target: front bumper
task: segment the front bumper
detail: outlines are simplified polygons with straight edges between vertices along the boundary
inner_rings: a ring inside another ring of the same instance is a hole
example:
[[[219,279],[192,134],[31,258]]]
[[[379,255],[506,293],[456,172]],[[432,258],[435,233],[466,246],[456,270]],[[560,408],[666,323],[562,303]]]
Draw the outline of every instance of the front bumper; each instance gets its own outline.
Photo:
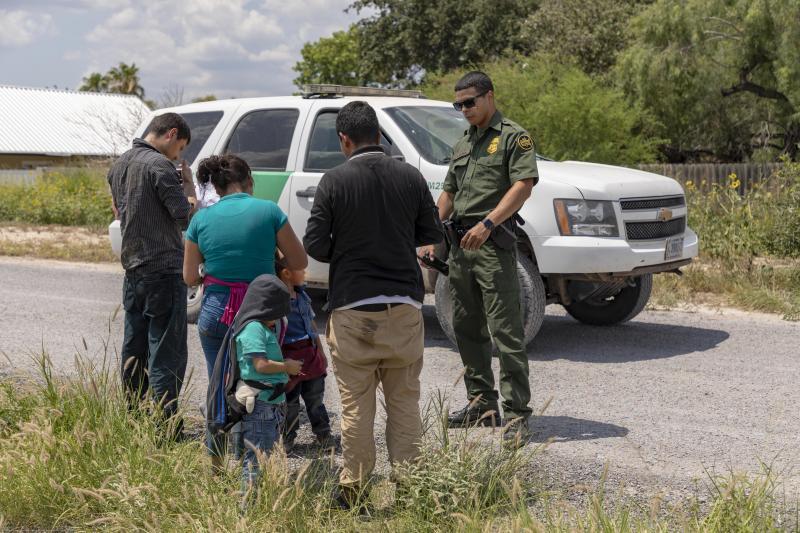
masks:
[[[592,273],[622,275],[626,273],[638,273],[669,271],[684,265],[699,254],[699,237],[688,227],[683,235],[684,239],[682,256],[666,261],[665,256],[666,239],[647,241],[627,241],[622,238],[608,238],[573,236],[530,236],[540,274],[588,274]]]

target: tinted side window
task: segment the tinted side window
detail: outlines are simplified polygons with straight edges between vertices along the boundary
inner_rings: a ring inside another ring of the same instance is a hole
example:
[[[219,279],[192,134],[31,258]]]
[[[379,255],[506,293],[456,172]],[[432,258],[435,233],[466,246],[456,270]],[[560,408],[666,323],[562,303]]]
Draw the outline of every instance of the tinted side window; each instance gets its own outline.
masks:
[[[184,113],[180,114],[188,124],[191,134],[191,142],[185,149],[181,155],[181,159],[185,159],[189,164],[193,163],[202,148],[221,119],[223,115],[223,111],[214,111],[210,112]],[[149,132],[150,127],[149,124],[142,136],[143,139]]]
[[[337,111],[326,111],[319,114],[316,118],[311,135],[305,167],[305,171],[316,171],[323,172],[337,166],[345,161],[345,156],[341,151],[338,136],[335,127],[335,123],[337,115]]]
[[[260,110],[249,113],[240,120],[229,139],[225,152],[236,154],[245,159],[253,170],[286,170],[289,151],[299,113],[298,109],[276,109],[274,110]]]
[[[311,136],[304,170],[312,172],[324,172],[344,162],[345,157],[341,150],[338,136],[335,126],[336,119],[338,112],[334,110],[321,112],[316,118]],[[385,135],[382,131],[380,143],[386,148],[386,153],[390,155],[400,155],[400,152]]]

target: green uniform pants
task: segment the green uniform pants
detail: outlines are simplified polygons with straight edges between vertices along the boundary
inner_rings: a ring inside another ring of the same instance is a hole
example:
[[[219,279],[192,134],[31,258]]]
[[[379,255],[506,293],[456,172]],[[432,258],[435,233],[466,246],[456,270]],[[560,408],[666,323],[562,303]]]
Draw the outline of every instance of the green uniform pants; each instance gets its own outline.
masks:
[[[493,338],[499,354],[500,372],[500,392],[503,398],[503,414],[508,418],[531,415],[531,410],[528,405],[531,398],[528,361],[525,351],[519,283],[517,275],[515,251],[499,249],[492,241],[488,241],[477,250],[468,251],[455,247],[451,249],[449,261],[449,279],[453,304],[453,324],[458,347],[466,371],[464,378],[469,401],[481,394],[480,404],[496,409],[498,398],[491,366]]]

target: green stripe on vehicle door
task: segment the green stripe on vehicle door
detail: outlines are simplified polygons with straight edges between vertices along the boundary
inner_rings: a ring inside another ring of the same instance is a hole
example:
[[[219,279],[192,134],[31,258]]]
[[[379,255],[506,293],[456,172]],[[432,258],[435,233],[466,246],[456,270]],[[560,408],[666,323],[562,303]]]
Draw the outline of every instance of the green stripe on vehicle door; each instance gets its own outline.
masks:
[[[254,197],[273,201],[277,203],[292,172],[278,171],[253,171],[252,174],[254,182]]]

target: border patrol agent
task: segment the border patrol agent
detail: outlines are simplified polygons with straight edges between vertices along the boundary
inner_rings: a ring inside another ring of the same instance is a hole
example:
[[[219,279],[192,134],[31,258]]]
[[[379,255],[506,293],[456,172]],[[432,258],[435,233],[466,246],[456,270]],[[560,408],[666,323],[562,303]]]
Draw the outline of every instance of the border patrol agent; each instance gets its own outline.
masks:
[[[470,72],[462,77],[455,86],[455,109],[461,111],[471,126],[457,143],[437,206],[441,220],[450,219],[445,225],[451,246],[449,260],[449,278],[453,303],[453,323],[458,347],[465,369],[464,379],[470,404],[451,414],[448,419],[451,427],[496,424],[492,418],[498,413],[498,398],[491,366],[493,338],[499,352],[500,383],[505,419],[503,438],[506,443],[519,446],[529,439],[530,393],[528,360],[525,351],[519,283],[516,268],[515,215],[529,197],[538,177],[533,140],[522,127],[504,118],[495,107],[493,85],[489,77],[481,72]],[[431,246],[419,250],[423,254],[433,255]]]

